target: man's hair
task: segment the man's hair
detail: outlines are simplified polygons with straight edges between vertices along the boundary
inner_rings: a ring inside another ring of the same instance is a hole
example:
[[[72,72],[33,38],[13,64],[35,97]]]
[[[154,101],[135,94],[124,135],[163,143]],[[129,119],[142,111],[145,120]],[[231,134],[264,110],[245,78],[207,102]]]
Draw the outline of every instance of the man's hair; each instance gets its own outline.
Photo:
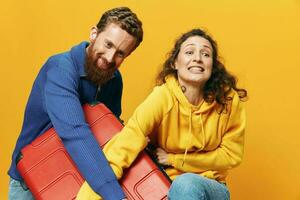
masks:
[[[103,14],[100,20],[97,25],[98,31],[101,32],[111,23],[113,23],[119,26],[128,33],[133,36],[136,40],[135,48],[133,49],[137,48],[142,41],[143,39],[143,34],[142,23],[138,18],[136,14],[131,11],[128,7],[118,7],[107,11]]]

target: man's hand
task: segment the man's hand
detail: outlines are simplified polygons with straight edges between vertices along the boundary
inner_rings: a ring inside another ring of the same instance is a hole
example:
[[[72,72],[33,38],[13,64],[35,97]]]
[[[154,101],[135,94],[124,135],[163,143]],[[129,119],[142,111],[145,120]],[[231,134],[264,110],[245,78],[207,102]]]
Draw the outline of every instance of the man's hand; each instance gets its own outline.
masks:
[[[159,148],[156,149],[157,160],[158,158],[158,163],[162,164],[163,165],[168,165],[168,155],[163,149]]]

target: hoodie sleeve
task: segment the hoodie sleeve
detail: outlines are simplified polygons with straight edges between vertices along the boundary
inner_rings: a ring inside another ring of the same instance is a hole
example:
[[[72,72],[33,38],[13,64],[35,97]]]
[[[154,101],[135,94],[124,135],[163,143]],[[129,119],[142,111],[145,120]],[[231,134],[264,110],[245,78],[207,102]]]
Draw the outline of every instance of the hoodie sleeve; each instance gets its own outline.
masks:
[[[221,143],[218,148],[212,151],[204,152],[201,151],[199,152],[188,153],[183,164],[184,154],[168,154],[168,160],[169,164],[179,170],[187,172],[200,172],[208,170],[227,170],[237,166],[241,163],[243,155],[244,149],[244,137],[246,121],[245,109],[244,108],[244,103],[240,101],[238,95],[234,95],[232,102],[228,120],[224,135],[223,135]]]
[[[170,97],[162,87],[155,87],[152,93],[147,97],[143,103],[139,105],[125,127],[123,128],[121,132],[113,137],[104,147],[103,151],[109,163],[118,179],[122,177],[124,169],[129,167],[135,159],[139,153],[141,151],[146,147],[147,143],[146,136],[150,134],[160,123],[162,119],[164,111],[167,107],[169,101],[162,101],[162,98],[170,99]],[[77,196],[77,200],[92,199],[98,199],[100,198],[90,187],[86,181],[82,186]]]
[[[116,175],[118,179],[122,177],[124,169],[129,167],[135,159],[139,153],[141,151],[146,147],[147,143],[146,136],[150,134],[160,123],[162,119],[164,111],[168,104],[168,100],[162,100],[162,98],[168,98],[165,89],[161,87],[155,87],[152,93],[147,97],[143,103],[138,106],[133,115],[129,120],[127,124],[122,130],[122,131],[110,140],[105,146],[103,150],[108,161]]]

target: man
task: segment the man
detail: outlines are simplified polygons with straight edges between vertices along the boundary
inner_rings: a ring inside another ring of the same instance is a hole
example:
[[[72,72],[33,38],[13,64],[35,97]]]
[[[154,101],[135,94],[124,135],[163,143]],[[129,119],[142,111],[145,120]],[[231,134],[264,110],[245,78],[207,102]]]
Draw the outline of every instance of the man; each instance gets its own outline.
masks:
[[[97,101],[103,102],[118,118],[121,113],[122,79],[118,69],[123,61],[134,49],[138,47],[143,38],[142,23],[132,11],[126,7],[121,7],[106,11],[102,16],[96,27],[92,28],[90,34],[90,43],[85,42],[73,47],[70,51],[50,57],[41,69],[35,81],[26,107],[23,126],[12,156],[12,163],[8,173],[11,176],[9,194],[9,199],[32,199],[32,195],[28,190],[16,168],[16,158],[21,149],[32,141],[42,133],[53,126],[62,140],[64,145],[84,177],[94,190],[106,200],[117,200],[126,198],[116,178],[98,144],[85,121],[82,104]]]

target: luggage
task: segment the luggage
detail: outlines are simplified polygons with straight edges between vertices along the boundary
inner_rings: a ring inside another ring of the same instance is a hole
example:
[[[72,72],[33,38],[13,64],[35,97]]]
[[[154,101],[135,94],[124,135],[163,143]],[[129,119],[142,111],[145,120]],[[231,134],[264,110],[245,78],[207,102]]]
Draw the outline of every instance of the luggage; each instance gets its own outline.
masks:
[[[60,139],[53,128],[51,128],[33,141],[33,142],[22,149],[17,165],[17,167],[26,184],[36,199],[44,200],[75,199],[78,192],[84,181],[84,179],[78,170],[75,164],[65,149]],[[124,175],[120,181],[120,183],[126,195],[129,200],[156,200],[167,199],[167,195],[171,182],[164,172],[155,162],[151,156],[147,151],[142,151],[129,169],[125,170]],[[85,104],[83,108],[87,122],[90,126],[93,133],[96,139],[102,147],[117,133],[121,130],[123,126],[107,107],[103,104],[89,105]]]

